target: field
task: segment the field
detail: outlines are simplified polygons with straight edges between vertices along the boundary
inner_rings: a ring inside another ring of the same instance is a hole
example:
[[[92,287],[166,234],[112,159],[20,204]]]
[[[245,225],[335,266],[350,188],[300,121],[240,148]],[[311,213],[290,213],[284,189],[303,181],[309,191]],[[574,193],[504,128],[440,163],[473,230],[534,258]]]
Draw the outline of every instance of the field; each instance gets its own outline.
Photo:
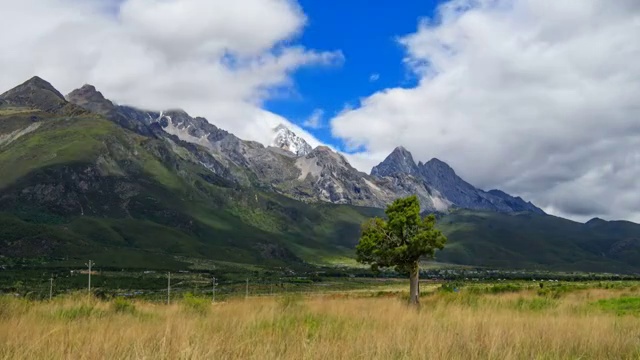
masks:
[[[211,300],[187,295],[169,305],[149,301],[116,299],[104,301],[78,293],[56,297],[50,301],[32,301],[6,296],[0,298],[0,359],[210,359],[215,358],[266,359],[546,359],[640,359],[640,289],[635,282],[549,283],[541,285],[529,281],[491,284],[427,283],[422,285],[422,303],[419,309],[409,308],[403,298],[405,294],[397,283],[367,291],[351,291],[233,298],[212,304]]]

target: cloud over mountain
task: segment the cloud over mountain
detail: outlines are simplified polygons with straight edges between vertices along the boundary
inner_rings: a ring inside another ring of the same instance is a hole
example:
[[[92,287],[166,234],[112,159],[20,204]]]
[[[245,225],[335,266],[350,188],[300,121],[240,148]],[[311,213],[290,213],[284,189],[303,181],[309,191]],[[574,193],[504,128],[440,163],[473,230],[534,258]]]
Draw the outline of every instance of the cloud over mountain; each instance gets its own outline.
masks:
[[[85,83],[94,84],[115,101],[152,109],[181,108],[203,116],[245,138],[268,142],[271,128],[287,120],[261,108],[262,102],[278,93],[287,92],[292,85],[290,74],[298,68],[310,66],[333,66],[342,62],[342,54],[338,51],[319,51],[292,44],[308,20],[296,2],[285,0],[240,0],[236,1],[202,0],[127,0],[114,2],[95,0],[22,0],[8,2],[2,6],[3,20],[0,24],[0,40],[4,49],[0,54],[0,68],[11,70],[0,73],[0,87],[7,88],[33,75],[39,75],[52,81],[65,93]],[[301,129],[294,127],[297,132],[313,138]]]
[[[584,219],[594,216],[640,220],[640,183],[634,180],[640,178],[640,46],[640,3],[632,0],[611,2],[603,0],[560,2],[528,0],[455,0],[442,4],[435,19],[422,19],[416,32],[398,39],[406,50],[405,63],[420,79],[414,88],[390,88],[363,99],[358,107],[345,110],[331,121],[333,135],[343,139],[351,149],[366,148],[360,155],[370,165],[376,162],[378,156],[401,144],[412,151],[417,160],[425,161],[433,157],[443,159],[460,171],[462,177],[483,188],[497,187],[530,199],[553,213]]]

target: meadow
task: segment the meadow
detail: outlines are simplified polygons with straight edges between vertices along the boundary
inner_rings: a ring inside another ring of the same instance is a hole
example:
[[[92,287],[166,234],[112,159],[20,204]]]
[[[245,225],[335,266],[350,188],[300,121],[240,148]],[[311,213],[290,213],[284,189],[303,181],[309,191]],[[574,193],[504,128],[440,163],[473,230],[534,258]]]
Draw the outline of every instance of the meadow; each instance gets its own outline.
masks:
[[[147,301],[122,299],[100,300],[81,293],[59,296],[50,301],[32,301],[8,296],[0,297],[0,359],[636,359],[640,358],[640,290],[637,283],[546,283],[542,286],[530,283],[463,284],[422,284],[421,307],[417,309],[406,306],[404,289],[396,285],[369,291],[349,291],[318,294],[291,294],[234,298],[212,304],[211,300],[187,294],[170,305]]]

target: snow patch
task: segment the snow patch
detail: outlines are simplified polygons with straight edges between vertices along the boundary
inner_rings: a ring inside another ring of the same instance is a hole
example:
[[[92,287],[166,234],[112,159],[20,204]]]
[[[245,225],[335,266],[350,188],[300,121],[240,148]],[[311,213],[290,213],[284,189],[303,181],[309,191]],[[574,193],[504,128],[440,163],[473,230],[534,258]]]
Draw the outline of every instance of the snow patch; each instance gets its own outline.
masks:
[[[292,131],[282,124],[277,126],[274,130],[274,136],[272,141],[271,146],[279,148],[293,153],[298,156],[304,156],[312,151],[312,147],[302,138],[298,136]]]

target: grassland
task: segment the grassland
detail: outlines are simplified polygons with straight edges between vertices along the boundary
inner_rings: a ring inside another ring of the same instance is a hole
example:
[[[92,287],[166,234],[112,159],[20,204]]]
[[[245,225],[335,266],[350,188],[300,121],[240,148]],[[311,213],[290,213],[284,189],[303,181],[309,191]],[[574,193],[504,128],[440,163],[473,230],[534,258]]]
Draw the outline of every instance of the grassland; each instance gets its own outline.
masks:
[[[214,358],[271,359],[602,359],[636,359],[640,356],[640,290],[635,283],[583,284],[558,284],[541,287],[517,283],[473,286],[457,284],[423,286],[422,307],[417,310],[406,305],[397,284],[383,290],[333,293],[303,296],[295,295],[252,297],[211,304],[209,300],[188,296],[168,306],[145,301],[131,302],[121,299],[101,301],[80,294],[70,295],[43,302],[32,302],[8,297],[0,298],[0,359],[206,359]]]

